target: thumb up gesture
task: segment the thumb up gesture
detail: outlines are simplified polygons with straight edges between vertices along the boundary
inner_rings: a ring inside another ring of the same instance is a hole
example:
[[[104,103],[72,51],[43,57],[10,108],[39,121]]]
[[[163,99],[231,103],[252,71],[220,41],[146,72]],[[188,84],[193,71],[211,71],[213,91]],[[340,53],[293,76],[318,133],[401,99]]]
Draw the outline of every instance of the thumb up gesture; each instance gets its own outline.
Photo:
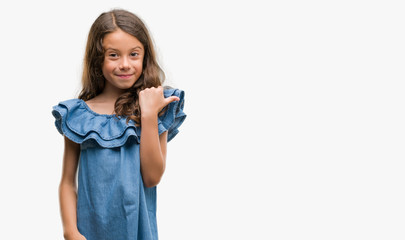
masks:
[[[141,111],[141,115],[144,117],[153,117],[158,115],[158,114],[165,106],[174,101],[179,101],[180,99],[176,96],[171,96],[167,98],[164,97],[163,90],[163,88],[164,87],[160,86],[156,88],[154,87],[145,89],[139,92],[139,103]]]

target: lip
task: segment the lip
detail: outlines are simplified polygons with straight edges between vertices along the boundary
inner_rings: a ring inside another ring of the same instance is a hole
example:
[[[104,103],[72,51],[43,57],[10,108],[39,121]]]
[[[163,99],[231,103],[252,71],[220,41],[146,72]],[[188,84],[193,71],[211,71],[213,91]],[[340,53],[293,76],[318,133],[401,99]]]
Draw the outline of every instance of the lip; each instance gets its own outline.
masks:
[[[126,79],[131,77],[133,74],[116,74],[116,76],[118,76],[120,78]]]

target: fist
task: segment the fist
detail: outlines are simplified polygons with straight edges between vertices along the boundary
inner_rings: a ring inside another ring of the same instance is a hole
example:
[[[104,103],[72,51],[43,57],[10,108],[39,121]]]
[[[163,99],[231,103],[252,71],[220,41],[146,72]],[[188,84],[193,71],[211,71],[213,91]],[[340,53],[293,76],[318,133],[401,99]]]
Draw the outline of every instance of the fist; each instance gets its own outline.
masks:
[[[176,96],[171,96],[167,98],[164,97],[163,90],[163,88],[164,87],[160,86],[156,88],[154,87],[145,89],[139,92],[139,103],[141,111],[141,115],[144,116],[157,116],[157,115],[165,106],[174,101],[179,101],[180,99]]]

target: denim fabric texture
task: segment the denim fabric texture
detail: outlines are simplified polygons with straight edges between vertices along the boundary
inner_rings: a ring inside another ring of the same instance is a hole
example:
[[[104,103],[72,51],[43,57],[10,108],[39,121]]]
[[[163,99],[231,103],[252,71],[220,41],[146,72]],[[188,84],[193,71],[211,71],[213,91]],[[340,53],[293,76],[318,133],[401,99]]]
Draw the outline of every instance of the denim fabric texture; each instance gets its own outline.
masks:
[[[130,120],[127,125],[125,117],[118,118],[113,115],[99,114],[91,110],[83,100],[77,99],[71,99],[61,102],[53,108],[52,114],[55,118],[55,126],[60,133],[81,146],[78,174],[77,217],[77,226],[80,233],[85,236],[87,240],[158,240],[158,234],[156,212],[156,194],[157,186],[149,188],[144,186],[140,169],[140,155],[139,148],[141,128],[136,126],[134,121]],[[168,130],[168,143],[179,133],[178,129],[187,116],[183,111],[184,105],[184,90],[170,88],[164,90],[164,97],[178,96],[181,101],[171,102],[163,115],[158,117],[158,127],[159,135]]]

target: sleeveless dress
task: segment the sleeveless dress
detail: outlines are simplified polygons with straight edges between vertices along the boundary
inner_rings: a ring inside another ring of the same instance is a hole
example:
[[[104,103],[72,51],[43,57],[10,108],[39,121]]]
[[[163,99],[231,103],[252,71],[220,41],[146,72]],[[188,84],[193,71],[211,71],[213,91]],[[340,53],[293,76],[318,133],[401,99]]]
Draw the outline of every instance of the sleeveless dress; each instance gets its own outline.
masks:
[[[113,115],[99,114],[91,110],[83,100],[77,99],[63,101],[53,107],[52,113],[55,118],[55,123],[57,130],[71,140],[79,144],[81,148],[78,171],[77,212],[77,225],[79,232],[89,240],[158,240],[158,235],[156,213],[156,186],[149,188],[144,186],[140,168],[140,148],[139,150],[141,128],[135,126],[135,122],[131,120],[126,125],[126,117],[118,118]],[[158,117],[158,129],[159,135],[168,130],[168,143],[179,133],[178,129],[187,116],[183,111],[184,105],[184,91],[177,89],[164,89],[164,97],[178,96],[181,100],[169,104],[164,114]]]

